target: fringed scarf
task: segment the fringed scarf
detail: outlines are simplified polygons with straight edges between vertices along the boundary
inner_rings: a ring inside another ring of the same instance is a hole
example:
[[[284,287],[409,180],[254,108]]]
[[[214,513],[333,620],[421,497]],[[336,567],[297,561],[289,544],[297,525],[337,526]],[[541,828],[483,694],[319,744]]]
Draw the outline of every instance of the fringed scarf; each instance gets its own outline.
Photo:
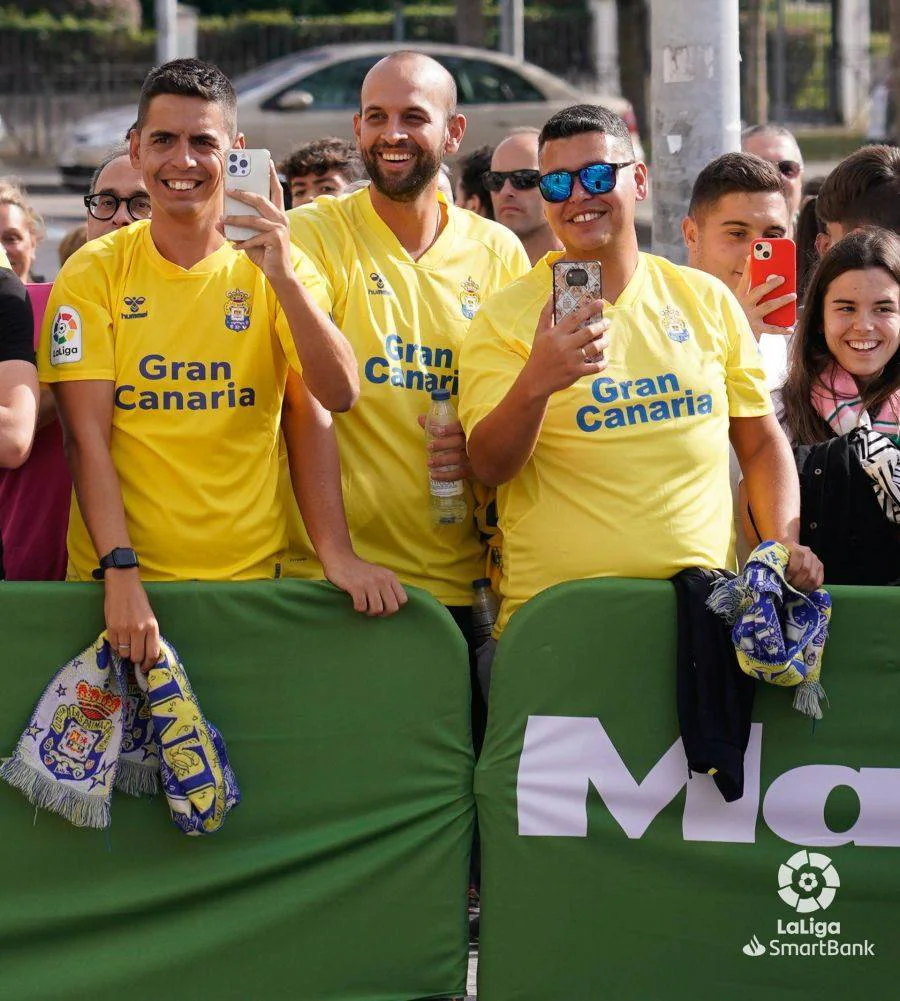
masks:
[[[113,788],[134,795],[155,794],[161,781],[174,823],[187,834],[209,834],[220,828],[228,811],[240,801],[240,793],[219,732],[204,719],[176,651],[162,639],[160,660],[146,677],[113,652],[103,633],[94,644],[63,666],[49,683],[11,757],[1,762],[0,776],[23,793],[36,806],[56,812],[75,825],[102,828],[110,824],[110,805]]]
[[[816,410],[838,436],[846,434],[858,427],[871,429],[887,436],[896,441],[900,435],[900,390],[884,402],[874,420],[863,408],[859,390],[854,377],[836,362],[832,362],[821,374],[812,389],[811,402]]]
[[[751,554],[741,575],[732,579],[723,579],[714,586],[706,606],[732,626],[732,639],[740,668],[749,676],[780,686],[796,686],[794,707],[806,715],[822,719],[821,702],[826,696],[820,682],[822,658],[831,611],[831,598],[822,587],[809,595],[799,592],[786,581],[789,550],[779,543],[768,541],[758,546]]]

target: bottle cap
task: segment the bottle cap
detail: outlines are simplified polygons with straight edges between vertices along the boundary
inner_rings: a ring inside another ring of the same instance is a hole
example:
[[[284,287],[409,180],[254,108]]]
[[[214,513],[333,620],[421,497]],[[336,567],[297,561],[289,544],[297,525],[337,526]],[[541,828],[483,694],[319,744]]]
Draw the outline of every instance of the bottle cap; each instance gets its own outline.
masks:
[[[482,577],[472,581],[473,590],[482,587],[491,587],[491,579],[486,577]]]
[[[432,401],[440,402],[445,401],[449,401],[451,396],[450,391],[446,389],[441,389],[437,390],[432,390],[431,397]]]

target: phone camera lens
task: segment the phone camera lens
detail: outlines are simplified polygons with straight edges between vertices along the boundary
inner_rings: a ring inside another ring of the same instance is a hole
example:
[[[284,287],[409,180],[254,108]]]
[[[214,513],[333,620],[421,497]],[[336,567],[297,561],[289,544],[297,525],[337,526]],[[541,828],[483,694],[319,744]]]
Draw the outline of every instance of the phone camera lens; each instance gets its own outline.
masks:
[[[249,164],[247,160],[243,158],[240,162],[240,167],[243,169],[247,169]]]
[[[764,250],[762,254],[763,258],[767,261],[771,256],[771,252],[767,250]]]
[[[588,281],[588,275],[585,269],[579,268],[575,268],[567,272],[566,277],[567,285],[577,287],[583,287],[587,285]]]

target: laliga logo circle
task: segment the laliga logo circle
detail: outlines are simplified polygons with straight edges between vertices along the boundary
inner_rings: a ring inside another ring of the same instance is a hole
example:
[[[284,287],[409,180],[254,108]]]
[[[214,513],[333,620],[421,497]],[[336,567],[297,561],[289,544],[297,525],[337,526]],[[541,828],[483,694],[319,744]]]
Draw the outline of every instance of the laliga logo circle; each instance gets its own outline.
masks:
[[[840,884],[839,876],[829,857],[824,854],[802,850],[796,853],[784,864],[779,867],[778,880],[780,898],[799,913],[808,913],[827,909],[833,901]]]
[[[71,314],[60,311],[55,322],[52,336],[54,341],[59,344],[65,343],[74,333],[77,329],[77,323],[74,319]]]

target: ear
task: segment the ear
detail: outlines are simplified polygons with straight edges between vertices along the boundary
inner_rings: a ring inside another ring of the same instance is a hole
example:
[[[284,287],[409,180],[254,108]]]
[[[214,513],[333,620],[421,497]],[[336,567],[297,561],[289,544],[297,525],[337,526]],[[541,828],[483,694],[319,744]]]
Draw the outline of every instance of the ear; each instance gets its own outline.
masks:
[[[829,250],[833,242],[831,237],[827,232],[817,234],[815,241],[815,246],[819,257],[823,257]]]
[[[636,201],[645,201],[649,194],[649,180],[648,169],[645,163],[638,161],[634,167],[634,174],[636,194]]]
[[[361,142],[361,113],[355,112],[353,118],[353,128],[357,149],[358,152],[362,153]]]
[[[234,140],[231,148],[238,149],[242,149],[246,148],[246,143],[244,133],[238,132]]]
[[[128,138],[129,152],[129,156],[132,167],[137,170],[141,170],[140,161],[140,134],[137,128],[133,128],[129,133]]]
[[[696,251],[698,240],[698,227],[696,222],[691,216],[685,216],[682,221],[681,227],[683,239],[686,247],[690,253]]]
[[[467,124],[464,114],[457,113],[449,118],[447,124],[448,135],[444,145],[443,151],[445,155],[453,155],[459,150]]]

